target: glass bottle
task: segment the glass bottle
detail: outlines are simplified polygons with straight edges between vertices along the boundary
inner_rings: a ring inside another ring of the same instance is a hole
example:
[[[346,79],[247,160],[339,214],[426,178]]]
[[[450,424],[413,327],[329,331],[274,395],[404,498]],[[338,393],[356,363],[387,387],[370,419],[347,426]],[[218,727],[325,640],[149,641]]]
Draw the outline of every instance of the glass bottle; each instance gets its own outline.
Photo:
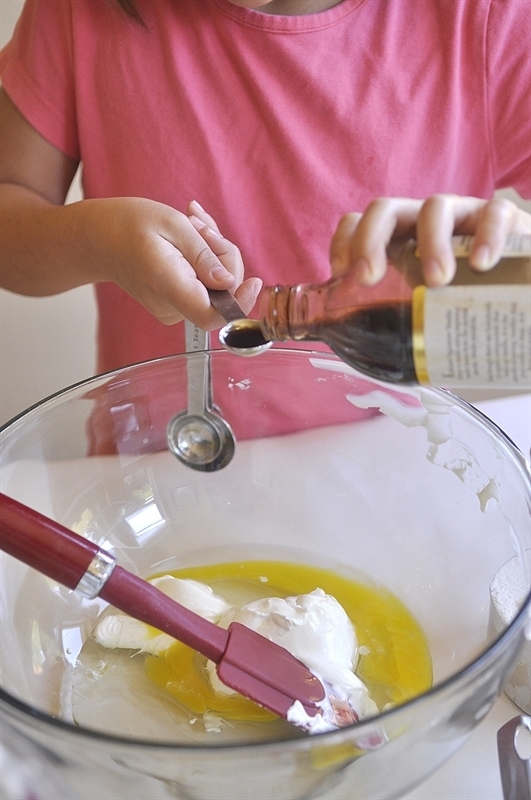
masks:
[[[529,389],[531,385],[531,236],[509,236],[501,261],[492,271],[480,273],[471,269],[467,261],[472,237],[454,237],[453,244],[457,262],[456,276],[450,285],[436,288],[425,287],[415,241],[393,242],[388,251],[389,268],[385,283],[371,287],[360,286],[353,273],[318,284],[263,287],[259,296],[259,331],[266,341],[303,340],[324,342],[344,361],[363,373],[386,382],[406,384],[417,383],[460,387]],[[237,350],[239,337],[233,336],[230,343]]]

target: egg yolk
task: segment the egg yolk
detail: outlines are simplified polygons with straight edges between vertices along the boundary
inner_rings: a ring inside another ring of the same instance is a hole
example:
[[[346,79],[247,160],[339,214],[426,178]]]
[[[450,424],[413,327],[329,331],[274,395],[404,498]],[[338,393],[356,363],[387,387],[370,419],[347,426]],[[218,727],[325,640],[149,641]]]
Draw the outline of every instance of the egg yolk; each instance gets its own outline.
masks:
[[[209,585],[230,603],[243,604],[260,597],[283,597],[309,593],[318,587],[334,597],[343,606],[355,629],[361,654],[355,672],[366,685],[372,698],[381,710],[385,706],[399,704],[431,687],[432,667],[428,646],[421,628],[404,605],[390,592],[372,584],[354,581],[328,570],[313,566],[279,561],[242,561],[177,570],[170,573],[175,577],[200,581]],[[248,722],[270,721],[276,719],[274,715],[238,694],[226,695],[213,692],[206,669],[206,658],[182,643],[176,642],[163,655],[146,657],[146,671],[150,680],[170,694],[189,714],[198,715],[213,712],[223,718]]]

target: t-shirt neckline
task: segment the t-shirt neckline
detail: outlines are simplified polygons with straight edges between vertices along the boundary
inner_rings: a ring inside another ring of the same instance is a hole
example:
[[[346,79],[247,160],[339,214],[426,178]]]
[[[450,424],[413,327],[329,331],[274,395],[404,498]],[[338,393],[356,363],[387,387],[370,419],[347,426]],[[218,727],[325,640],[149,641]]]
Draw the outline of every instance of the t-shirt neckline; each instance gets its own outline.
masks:
[[[211,4],[215,5],[221,13],[239,23],[246,26],[266,31],[284,33],[295,33],[313,31],[334,25],[353,13],[366,0],[345,0],[330,8],[313,14],[289,16],[273,15],[235,5],[227,0],[208,0]]]

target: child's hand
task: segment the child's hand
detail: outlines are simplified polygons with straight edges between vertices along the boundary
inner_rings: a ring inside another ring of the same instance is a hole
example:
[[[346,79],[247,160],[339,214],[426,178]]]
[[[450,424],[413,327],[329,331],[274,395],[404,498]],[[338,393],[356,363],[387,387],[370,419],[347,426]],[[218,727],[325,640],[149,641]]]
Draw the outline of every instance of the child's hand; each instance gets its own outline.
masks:
[[[211,249],[225,267],[230,270],[241,281],[236,289],[229,289],[244,312],[248,313],[252,308],[263,283],[261,279],[255,277],[243,280],[244,270],[242,258],[238,248],[223,236],[216,222],[201,206],[197,201],[191,201],[187,207],[189,219]],[[217,288],[208,284],[208,288]]]
[[[262,283],[255,277],[243,281],[244,269],[240,253],[236,246],[221,235],[214,220],[195,202],[190,203],[185,215],[164,204],[141,198],[114,198],[101,200],[83,201],[85,212],[93,216],[93,233],[90,237],[94,251],[94,262],[101,264],[97,280],[113,281],[136,299],[161,322],[169,325],[185,318],[207,330],[223,325],[223,319],[210,303],[206,287],[232,292],[245,313],[250,312]]]
[[[470,258],[470,265],[479,271],[488,270],[498,261],[507,235],[511,233],[531,233],[531,216],[507,199],[497,197],[488,201],[477,198],[452,195],[436,195],[424,201],[404,198],[383,198],[373,201],[363,214],[350,212],[342,218],[331,242],[330,257],[333,274],[339,275],[353,268],[357,272],[360,283],[371,286],[382,278],[386,270],[385,248],[393,236],[411,236],[417,239],[427,285],[435,286],[450,282],[454,276],[456,265],[451,246],[451,237],[455,234],[474,234],[474,243]]]
[[[36,131],[15,107],[7,95],[0,88],[0,112],[2,116],[0,178],[0,210],[2,214],[2,286],[10,291],[35,296],[53,294],[94,282],[114,282],[132,296],[161,322],[171,324],[185,317],[205,329],[219,327],[224,321],[211,305],[206,288],[232,291],[246,314],[252,307],[262,282],[257,279],[244,280],[244,268],[238,248],[220,235],[214,220],[196,203],[191,203],[185,213],[153,200],[135,197],[89,199],[64,205],[68,188],[77,168],[77,161],[56,148]]]

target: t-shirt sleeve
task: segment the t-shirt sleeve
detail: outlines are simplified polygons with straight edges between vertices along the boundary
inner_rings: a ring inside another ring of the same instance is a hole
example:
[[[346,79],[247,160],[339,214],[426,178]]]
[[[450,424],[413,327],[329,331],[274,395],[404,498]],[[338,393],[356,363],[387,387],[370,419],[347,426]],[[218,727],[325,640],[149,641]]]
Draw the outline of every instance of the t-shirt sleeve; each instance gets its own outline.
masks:
[[[79,149],[76,116],[74,64],[71,11],[70,0],[26,0],[11,40],[0,53],[0,72],[3,88],[28,123],[55,147],[72,158],[79,159]]]
[[[485,49],[486,79],[486,100],[497,188],[513,187],[525,198],[531,198],[531,61],[529,48],[531,25],[531,3],[527,0],[492,0],[486,31]]]

